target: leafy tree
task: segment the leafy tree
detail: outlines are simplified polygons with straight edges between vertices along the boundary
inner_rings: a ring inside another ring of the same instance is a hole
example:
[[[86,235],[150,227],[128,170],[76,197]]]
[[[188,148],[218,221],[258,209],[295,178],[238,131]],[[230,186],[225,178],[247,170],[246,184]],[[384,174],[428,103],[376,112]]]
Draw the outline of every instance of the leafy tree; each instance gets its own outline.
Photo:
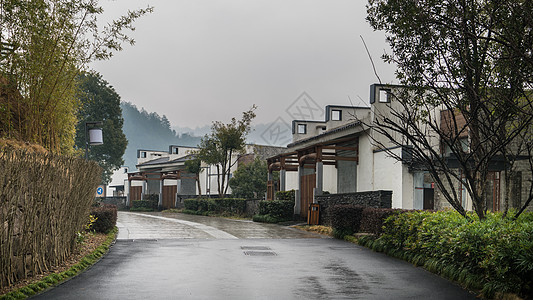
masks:
[[[190,173],[195,174],[196,178],[197,185],[199,193],[199,195],[202,195],[201,187],[200,182],[201,162],[201,160],[195,157],[186,161],[185,162],[185,168],[188,173]]]
[[[96,0],[79,0],[73,1],[51,0],[23,1],[13,0],[3,0],[0,4],[0,77],[2,81],[0,89],[16,90],[20,97],[0,97],[0,109],[9,115],[3,118],[0,134],[4,137],[37,143],[54,152],[71,153],[74,146],[77,104],[76,92],[77,90],[76,79],[80,71],[85,69],[90,61],[110,58],[115,51],[121,51],[123,42],[133,44],[134,40],[125,34],[125,30],[134,30],[133,23],[136,19],[152,10],[151,8],[132,11],[102,29],[97,26],[97,16],[104,12]]]
[[[217,185],[220,198],[227,193],[228,185],[228,177],[234,164],[238,161],[234,159],[234,154],[238,154],[243,152],[245,147],[245,139],[250,130],[250,125],[255,115],[254,111],[256,107],[255,105],[249,110],[244,112],[241,120],[232,119],[230,123],[226,124],[219,121],[213,122],[211,134],[203,137],[199,146],[198,158],[202,161],[210,165],[214,165],[217,170]]]
[[[239,165],[229,182],[229,186],[231,187],[233,196],[237,198],[244,198],[251,199],[261,197],[265,194],[267,189],[266,180],[268,173],[267,162],[256,157],[254,161],[250,163]]]
[[[384,55],[385,60],[398,66],[396,75],[400,82],[407,87],[392,93],[393,102],[388,103],[390,114],[375,109],[376,121],[373,128],[384,137],[377,144],[389,150],[391,145],[405,146],[409,153],[409,162],[412,167],[430,171],[443,195],[457,211],[466,216],[454,183],[459,181],[466,188],[478,216],[483,220],[487,207],[488,174],[491,164],[503,157],[509,165],[505,173],[511,173],[512,162],[524,154],[527,144],[531,144],[531,135],[528,131],[533,119],[533,106],[531,90],[533,81],[533,5],[532,1],[512,0],[454,1],[448,0],[411,1],[392,0],[368,0],[368,19],[373,29],[385,31],[393,53]],[[451,158],[457,161],[457,167],[451,167],[448,163]],[[444,118],[438,114],[442,111],[448,115]],[[395,157],[400,160],[405,159],[389,151]],[[443,155],[445,149],[450,155]],[[530,196],[525,206],[532,200]]]
[[[102,129],[104,141],[104,145],[93,146],[89,147],[89,159],[97,161],[99,165],[103,168],[103,182],[108,183],[114,170],[120,168],[124,162],[122,158],[128,142],[125,135],[122,130],[124,121],[122,117],[122,112],[120,104],[120,97],[109,83],[103,79],[100,74],[93,72],[81,74],[79,78],[80,86],[79,98],[81,105],[78,115],[79,122],[76,128],[76,148],[85,150],[85,122],[90,121],[103,121]]]

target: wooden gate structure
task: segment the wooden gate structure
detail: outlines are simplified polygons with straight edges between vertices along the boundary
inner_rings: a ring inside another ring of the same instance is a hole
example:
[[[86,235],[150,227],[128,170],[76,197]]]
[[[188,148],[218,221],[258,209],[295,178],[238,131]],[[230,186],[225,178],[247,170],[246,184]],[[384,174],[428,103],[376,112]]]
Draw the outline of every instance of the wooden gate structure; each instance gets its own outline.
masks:
[[[303,147],[298,150],[277,155],[268,159],[269,180],[272,180],[272,172],[276,171],[280,171],[280,185],[281,189],[285,188],[286,172],[295,171],[299,173],[299,182],[300,198],[295,200],[295,213],[300,215],[304,219],[308,218],[309,205],[314,203],[314,190],[321,194],[323,187],[323,165],[332,165],[337,166],[337,161],[350,161],[357,164],[359,159],[359,142],[357,134],[316,143],[309,146]],[[267,200],[273,200],[275,192],[274,184],[268,183]],[[305,172],[304,169],[313,169],[313,173]]]
[[[140,186],[130,186],[130,201],[139,200],[141,200],[142,194],[142,187]]]
[[[165,209],[169,209],[175,207],[176,196],[177,190],[177,186],[175,185],[170,185],[168,186],[163,186],[162,195],[162,208]]]
[[[178,191],[177,185],[165,185],[165,180],[196,179],[198,178],[189,176],[182,170],[175,170],[177,171],[161,172],[158,173],[154,172],[143,172],[129,173],[128,178],[130,189],[129,196],[130,206],[133,200],[142,200],[143,186],[132,186],[131,181],[143,181],[143,185],[145,186],[147,181],[153,180],[154,181],[159,181],[160,187],[158,193],[160,196],[160,206],[165,209],[174,208],[176,203],[176,195]],[[182,177],[182,173],[186,175]]]
[[[314,189],[316,186],[316,174],[308,174],[310,175],[305,175],[301,177],[301,188],[302,186],[301,195],[301,200],[300,198],[301,207],[300,216],[304,219],[308,217],[309,206],[313,203],[314,197]]]

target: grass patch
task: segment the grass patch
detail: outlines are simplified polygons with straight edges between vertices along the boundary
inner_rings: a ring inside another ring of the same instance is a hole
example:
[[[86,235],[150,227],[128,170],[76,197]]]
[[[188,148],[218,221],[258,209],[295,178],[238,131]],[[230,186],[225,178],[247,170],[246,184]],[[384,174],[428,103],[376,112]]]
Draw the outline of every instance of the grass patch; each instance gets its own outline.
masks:
[[[332,228],[328,226],[320,225],[297,225],[299,226],[294,226],[295,228],[306,231],[311,232],[313,232],[329,236],[332,236]]]
[[[29,297],[42,292],[49,288],[54,286],[68,279],[77,275],[94,264],[106,253],[107,253],[118,232],[118,228],[116,227],[108,233],[105,241],[93,251],[81,259],[79,263],[72,266],[66,271],[49,275],[40,280],[40,281],[29,284],[16,290],[0,296],[0,300],[25,299]]]
[[[156,209],[141,207],[130,207],[129,211],[134,212],[152,212],[157,211]]]
[[[170,208],[170,209],[163,210],[162,213],[182,213],[183,211],[183,209]]]
[[[278,223],[287,220],[277,218],[272,216],[268,214],[264,214],[266,215],[255,215],[253,216],[253,220],[254,222],[269,223]]]

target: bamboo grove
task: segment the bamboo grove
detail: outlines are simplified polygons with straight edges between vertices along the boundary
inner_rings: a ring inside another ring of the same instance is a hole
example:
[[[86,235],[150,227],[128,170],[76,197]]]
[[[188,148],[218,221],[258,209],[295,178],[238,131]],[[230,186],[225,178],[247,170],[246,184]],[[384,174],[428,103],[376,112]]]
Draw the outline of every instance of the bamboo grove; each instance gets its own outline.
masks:
[[[52,152],[67,154],[72,153],[74,148],[75,128],[77,122],[76,113],[78,108],[77,91],[78,86],[76,80],[79,73],[86,70],[91,61],[110,58],[115,51],[121,51],[123,42],[133,44],[134,40],[125,34],[124,30],[134,30],[133,23],[136,19],[152,10],[151,8],[133,11],[100,29],[96,17],[104,12],[96,0],[77,0],[73,1],[53,0],[22,1],[18,0],[0,0],[0,137],[39,144]]]

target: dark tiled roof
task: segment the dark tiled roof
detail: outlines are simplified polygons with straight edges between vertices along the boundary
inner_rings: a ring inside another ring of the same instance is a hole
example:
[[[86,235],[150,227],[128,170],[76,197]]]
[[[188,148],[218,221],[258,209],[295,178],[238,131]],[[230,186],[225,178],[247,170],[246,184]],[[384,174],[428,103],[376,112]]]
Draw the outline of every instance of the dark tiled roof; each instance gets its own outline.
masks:
[[[358,126],[363,123],[360,121],[355,121],[345,125],[334,128],[323,133],[318,135],[301,140],[292,143],[287,145],[287,149],[310,141],[316,140],[328,135],[352,128]]]
[[[163,157],[145,162],[141,164],[137,165],[138,166],[149,166],[162,165],[176,163],[183,162],[191,159],[194,158],[195,154],[191,154],[172,160],[170,160],[170,157]]]
[[[165,163],[169,161],[169,157],[163,157],[148,161],[138,165],[136,166],[143,166],[154,165],[161,164]]]

